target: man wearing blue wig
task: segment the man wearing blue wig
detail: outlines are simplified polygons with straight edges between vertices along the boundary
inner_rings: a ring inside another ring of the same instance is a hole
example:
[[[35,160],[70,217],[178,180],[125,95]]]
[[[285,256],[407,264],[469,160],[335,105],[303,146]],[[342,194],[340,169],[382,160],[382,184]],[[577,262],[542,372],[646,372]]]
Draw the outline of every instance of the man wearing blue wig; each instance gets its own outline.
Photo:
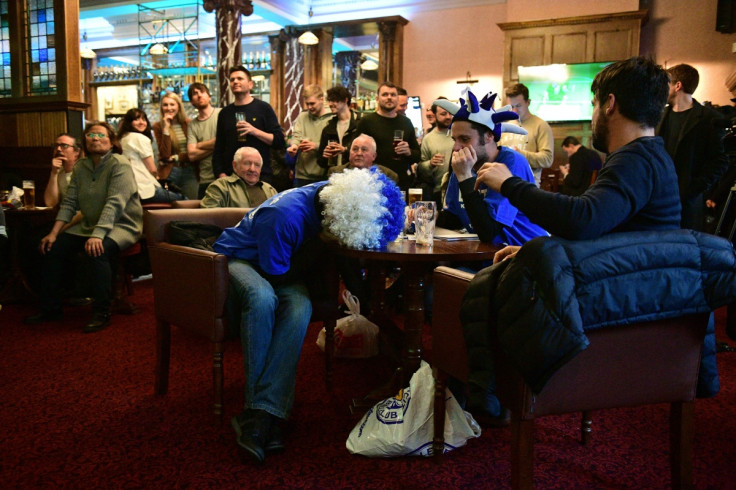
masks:
[[[320,234],[324,232],[346,246],[353,248],[382,248],[397,237],[403,226],[404,202],[399,188],[381,172],[365,169],[353,169],[331,176],[329,180],[285,191],[270,198],[247,214],[237,226],[225,230],[214,245],[214,250],[229,257],[230,286],[228,304],[232,326],[239,324],[246,378],[244,411],[231,420],[243,458],[263,462],[266,453],[284,449],[281,422],[287,418],[293,405],[297,363],[311,314],[310,296],[304,281],[313,267],[321,267],[320,253],[323,249]]]
[[[461,106],[444,99],[433,102],[453,115],[451,133],[454,143],[451,165],[452,170],[447,181],[443,212],[438,221],[438,225],[449,228],[464,228],[477,234],[481,240],[499,245],[505,244],[520,245],[533,238],[548,235],[544,229],[533,223],[501,194],[484,186],[476,191],[476,172],[484,163],[495,162],[504,164],[512,174],[534,184],[534,176],[524,156],[508,148],[496,145],[503,131],[527,134],[525,129],[503,122],[519,117],[506,106],[497,112],[492,108],[497,94],[489,93],[479,102],[472,92],[467,91],[467,100],[461,98]]]

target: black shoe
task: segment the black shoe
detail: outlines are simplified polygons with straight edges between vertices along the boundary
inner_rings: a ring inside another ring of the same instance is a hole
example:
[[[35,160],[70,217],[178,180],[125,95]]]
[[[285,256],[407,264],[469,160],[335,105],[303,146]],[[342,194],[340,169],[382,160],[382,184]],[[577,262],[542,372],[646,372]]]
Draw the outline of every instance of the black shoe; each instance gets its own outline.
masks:
[[[83,328],[83,333],[94,333],[104,329],[110,324],[110,313],[94,313],[92,318],[90,322]]]
[[[243,460],[254,460],[259,463],[263,462],[265,458],[265,454],[264,447],[267,442],[271,424],[271,416],[267,412],[257,409],[248,409],[239,415],[232,418],[231,423],[237,435],[237,443]]]
[[[271,426],[268,435],[268,441],[264,447],[265,451],[268,453],[274,453],[283,451],[285,447],[283,437],[283,420],[275,416],[271,415]]]
[[[23,322],[28,325],[41,324],[39,323],[58,321],[62,320],[63,314],[62,310],[50,311],[41,311],[34,315],[28,316],[24,318]]]

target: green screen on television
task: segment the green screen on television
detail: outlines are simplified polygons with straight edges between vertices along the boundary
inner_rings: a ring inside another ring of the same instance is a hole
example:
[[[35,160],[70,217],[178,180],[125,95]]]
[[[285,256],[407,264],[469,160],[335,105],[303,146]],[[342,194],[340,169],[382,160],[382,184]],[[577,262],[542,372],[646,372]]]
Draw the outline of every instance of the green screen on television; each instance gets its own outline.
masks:
[[[529,88],[530,112],[549,122],[580,121],[590,121],[592,116],[592,94],[590,88],[594,78],[609,62],[601,63],[558,64],[539,66],[518,66],[519,81]]]

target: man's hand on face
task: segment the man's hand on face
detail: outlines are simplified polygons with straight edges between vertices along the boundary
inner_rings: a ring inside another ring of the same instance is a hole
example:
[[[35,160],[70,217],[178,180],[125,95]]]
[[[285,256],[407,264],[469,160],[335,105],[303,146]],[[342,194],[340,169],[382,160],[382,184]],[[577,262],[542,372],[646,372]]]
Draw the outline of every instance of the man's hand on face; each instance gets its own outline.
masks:
[[[472,177],[472,170],[477,160],[477,154],[475,150],[472,146],[467,146],[453,152],[452,159],[452,168],[459,182],[466,180]]]
[[[61,156],[55,156],[52,160],[52,170],[54,173],[58,173],[62,170],[67,159],[65,157]]]
[[[481,184],[484,184],[493,191],[500,192],[500,188],[504,181],[513,176],[506,165],[498,163],[485,163],[478,171],[474,188],[477,190]]]

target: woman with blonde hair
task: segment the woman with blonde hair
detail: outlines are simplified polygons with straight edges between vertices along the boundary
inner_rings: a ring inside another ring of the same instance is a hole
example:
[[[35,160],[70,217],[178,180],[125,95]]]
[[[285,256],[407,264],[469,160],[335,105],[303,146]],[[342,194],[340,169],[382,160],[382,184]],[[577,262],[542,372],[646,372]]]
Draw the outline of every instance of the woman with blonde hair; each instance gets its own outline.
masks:
[[[154,134],[159,150],[159,167],[158,171],[160,180],[167,180],[179,187],[184,195],[190,199],[196,199],[198,192],[198,183],[193,163],[189,160],[187,152],[187,134],[188,124],[181,99],[176,93],[168,92],[162,96],[160,106],[161,120],[153,125]]]

